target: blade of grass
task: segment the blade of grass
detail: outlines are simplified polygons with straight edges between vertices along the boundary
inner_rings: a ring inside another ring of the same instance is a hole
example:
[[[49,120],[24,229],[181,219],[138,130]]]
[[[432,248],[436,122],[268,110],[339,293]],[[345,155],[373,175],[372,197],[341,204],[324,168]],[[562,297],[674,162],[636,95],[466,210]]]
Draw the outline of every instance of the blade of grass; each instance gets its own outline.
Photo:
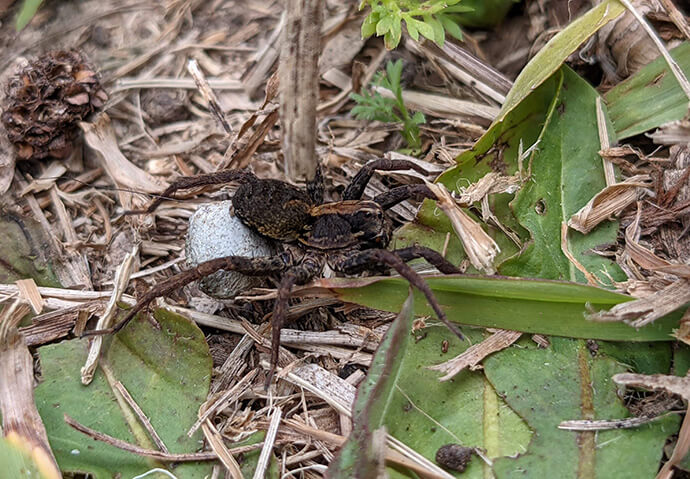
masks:
[[[625,324],[617,322],[598,323],[587,320],[584,315],[594,310],[607,309],[617,304],[630,301],[630,297],[595,287],[580,284],[547,280],[476,277],[450,275],[424,277],[451,321],[467,325],[515,330],[524,332],[578,338],[624,341],[671,341],[672,328],[676,325],[683,311],[678,311],[640,329],[635,329]],[[407,295],[408,283],[400,278],[386,278],[378,277],[361,280],[337,278],[321,280],[314,283],[320,294],[336,297],[341,300],[383,310],[395,312],[399,311]],[[433,312],[422,296],[415,291],[415,314],[433,316]]]

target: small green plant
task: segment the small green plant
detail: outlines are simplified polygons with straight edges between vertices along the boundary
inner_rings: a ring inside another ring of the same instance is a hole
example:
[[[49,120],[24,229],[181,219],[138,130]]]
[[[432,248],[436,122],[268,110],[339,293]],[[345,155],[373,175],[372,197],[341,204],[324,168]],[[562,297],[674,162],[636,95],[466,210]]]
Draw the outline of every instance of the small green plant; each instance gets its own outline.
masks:
[[[421,141],[419,129],[419,125],[425,123],[425,116],[420,111],[410,115],[404,104],[402,96],[401,77],[403,65],[402,59],[394,62],[388,61],[386,68],[386,73],[380,72],[374,78],[373,85],[390,90],[395,98],[387,98],[376,92],[370,92],[363,90],[361,95],[352,93],[351,97],[357,104],[351,111],[357,118],[371,121],[392,122],[402,123],[403,127],[402,134],[409,147],[417,151],[421,146]]]
[[[444,42],[446,32],[461,41],[463,34],[454,17],[455,14],[472,11],[473,8],[465,6],[459,4],[461,0],[363,0],[360,4],[360,11],[368,5],[372,9],[364,21],[361,31],[363,38],[367,38],[374,34],[384,37],[385,44],[387,49],[393,49],[399,44],[402,33],[402,21],[404,20],[410,37],[417,41],[420,34],[441,46]]]

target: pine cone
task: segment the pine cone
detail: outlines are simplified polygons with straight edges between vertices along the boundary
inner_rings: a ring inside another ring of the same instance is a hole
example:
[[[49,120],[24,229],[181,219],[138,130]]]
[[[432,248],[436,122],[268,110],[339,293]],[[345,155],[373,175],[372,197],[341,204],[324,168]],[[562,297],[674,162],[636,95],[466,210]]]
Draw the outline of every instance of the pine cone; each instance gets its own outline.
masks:
[[[0,117],[10,140],[16,147],[18,157],[22,159],[65,158],[71,153],[74,141],[78,134],[78,122],[82,120],[89,114],[104,105],[107,95],[101,87],[98,75],[89,64],[82,53],[74,50],[49,52],[31,62],[16,75],[11,78],[6,88],[6,104]]]

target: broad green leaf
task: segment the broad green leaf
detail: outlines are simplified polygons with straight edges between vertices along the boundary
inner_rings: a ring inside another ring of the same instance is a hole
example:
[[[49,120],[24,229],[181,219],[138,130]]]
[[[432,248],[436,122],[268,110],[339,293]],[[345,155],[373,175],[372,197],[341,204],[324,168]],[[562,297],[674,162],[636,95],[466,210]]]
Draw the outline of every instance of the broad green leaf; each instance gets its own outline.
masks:
[[[353,411],[353,429],[349,437],[330,466],[328,475],[330,479],[339,479],[377,477],[377,453],[372,447],[372,434],[384,425],[384,420],[395,388],[402,363],[399,359],[404,356],[408,342],[407,340],[412,323],[413,295],[408,293],[408,298],[403,305],[400,312],[377,349],[366,378],[359,387]]]
[[[530,231],[532,240],[523,252],[502,264],[500,268],[501,273],[511,276],[534,277],[585,282],[584,276],[561,250],[561,225],[605,187],[603,164],[598,152],[600,148],[596,116],[596,91],[569,68],[564,66],[555,76],[558,83],[541,134],[538,147],[529,158],[531,177],[515,196],[511,205],[520,224]],[[599,277],[602,282],[609,282],[607,274],[622,280],[620,269],[613,261],[591,252],[598,247],[616,242],[618,223],[611,221],[601,224],[586,236],[573,231],[569,232],[567,246],[575,258],[592,274]]]
[[[406,15],[402,15],[405,22],[408,33],[414,41],[419,41],[419,33],[417,28],[415,24],[418,22],[411,17],[412,16]]]
[[[617,0],[605,0],[582,16],[572,22],[549,41],[532,59],[523,69],[507,96],[497,120],[500,120],[523,101],[536,88],[549,78],[555,71],[559,69],[569,55],[575,51],[584,41],[606,24],[620,15],[626,10]]]
[[[554,471],[558,471],[558,478],[606,478],[655,477],[662,456],[662,449],[667,437],[677,429],[678,417],[668,417],[638,428],[592,432],[578,432],[559,430],[557,426],[562,420],[579,419],[607,419],[628,417],[629,413],[618,396],[616,385],[610,380],[611,376],[627,369],[611,359],[594,357],[584,342],[552,337],[550,348],[540,349],[526,339],[506,350],[487,358],[483,363],[486,376],[501,397],[525,420],[535,433],[527,451],[516,458],[505,458],[494,461],[494,472],[498,479],[511,477],[538,478],[553,476]]]
[[[86,437],[65,424],[63,415],[68,414],[83,425],[143,447],[154,448],[144,431],[130,412],[116,397],[113,391],[113,381],[120,380],[148,418],[170,451],[176,453],[192,453],[201,447],[201,436],[198,431],[191,439],[185,435],[196,419],[199,406],[206,399],[209,389],[212,363],[203,333],[186,318],[159,309],[154,315],[161,326],[157,329],[149,321],[137,319],[114,337],[92,383],[87,388],[80,383],[80,369],[86,357],[87,340],[74,340],[39,348],[43,381],[36,389],[36,403],[47,430],[51,447],[63,472],[87,472],[97,479],[112,478],[117,472],[124,477],[132,477],[155,467],[171,468],[169,464],[159,464]],[[209,463],[187,463],[173,468],[177,479],[201,479],[211,473]]]
[[[2,477],[17,479],[43,479],[46,477],[41,473],[38,465],[24,452],[8,441],[4,437],[0,437],[0,467],[2,471]]]
[[[619,139],[624,139],[645,132],[669,122],[681,120],[688,114],[688,99],[682,90],[676,79],[671,73],[664,59],[659,57],[636,73],[635,75],[620,83],[604,95],[607,104],[610,117]],[[690,76],[690,44],[686,42],[669,52],[686,74]]]
[[[546,280],[449,275],[424,277],[450,320],[460,324],[516,330],[526,332],[580,338],[619,341],[670,341],[673,328],[677,326],[682,310],[674,313],[640,329],[636,329],[619,322],[596,323],[585,319],[585,314],[590,310],[608,309],[618,303],[629,301],[630,297],[602,289],[575,283],[568,283]],[[343,301],[350,302],[382,310],[398,312],[406,297],[408,284],[403,278],[380,278],[354,279],[338,278],[319,280],[316,284]],[[415,291],[415,314],[434,317],[433,312],[422,295]]]
[[[20,11],[16,20],[15,26],[17,31],[22,30],[29,23],[36,13],[38,9],[43,2],[43,0],[24,0]]]
[[[540,86],[506,115],[495,122],[492,126],[472,147],[457,158],[458,165],[444,172],[437,181],[445,185],[450,191],[458,191],[476,182],[489,172],[496,172],[506,175],[511,175],[518,171],[518,154],[521,144],[524,151],[530,148],[538,139],[556,88],[556,80],[551,78]],[[450,238],[446,250],[446,258],[454,264],[460,264],[465,256],[461,243],[447,218],[436,207],[434,202],[425,201],[414,222],[408,224],[395,232],[395,247],[418,243],[428,246],[438,251],[443,251],[447,238]],[[529,240],[529,235],[515,219],[509,203],[513,199],[513,194],[496,194],[489,198],[491,209],[505,227],[513,231],[523,243]],[[489,226],[487,230],[501,248],[501,253],[497,259],[497,264],[514,255],[519,251],[519,247],[497,228]]]
[[[411,333],[412,306],[409,294],[399,315],[378,349],[366,380],[359,389],[355,408],[353,432],[329,470],[329,478],[375,477],[375,460],[367,454],[372,432],[384,425],[391,435],[424,456],[433,461],[437,450],[444,445],[454,443],[483,448],[490,458],[513,455],[524,451],[530,439],[531,433],[522,420],[510,410],[496,394],[481,373],[463,372],[450,382],[438,383],[436,374],[428,371],[425,367],[451,358],[482,339],[483,333],[476,330],[468,332],[468,342],[449,337],[445,327],[433,326]],[[477,458],[473,458],[462,477],[470,479],[484,478],[488,468]],[[399,469],[388,468],[389,477],[415,477]],[[444,354],[442,343],[446,338],[450,344]]]
[[[61,287],[51,268],[48,241],[40,225],[34,219],[11,214],[2,214],[0,218],[0,283],[10,283],[20,279],[33,278],[39,286]]]
[[[443,362],[461,353],[473,344],[481,342],[486,336],[482,331],[473,329],[465,331],[468,340],[461,341],[451,335],[443,325],[434,325],[408,335],[408,344],[395,389],[391,395],[385,422],[390,434],[430,460],[434,461],[437,450],[446,444],[455,443],[465,446],[483,448],[490,459],[519,454],[525,451],[533,435],[524,422],[497,394],[481,372],[463,371],[450,381],[439,383],[438,374],[425,368]],[[490,468],[476,456],[471,459],[467,469],[459,477],[470,479],[482,479],[490,474]],[[447,354],[442,351],[444,339],[449,343]],[[389,469],[392,478],[409,476],[394,473]]]

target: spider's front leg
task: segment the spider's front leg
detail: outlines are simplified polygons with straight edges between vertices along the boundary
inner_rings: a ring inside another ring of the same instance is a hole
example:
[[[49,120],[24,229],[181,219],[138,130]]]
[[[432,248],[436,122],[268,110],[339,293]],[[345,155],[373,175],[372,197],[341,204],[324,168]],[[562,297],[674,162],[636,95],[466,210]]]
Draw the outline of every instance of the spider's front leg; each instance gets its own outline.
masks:
[[[174,198],[170,195],[180,190],[203,186],[224,184],[232,182],[244,183],[257,180],[256,176],[252,173],[246,170],[225,170],[212,173],[180,178],[168,186],[151,204],[146,210],[129,211],[128,214],[138,214],[153,213],[164,200]]]
[[[457,326],[449,321],[429,286],[396,252],[382,249],[369,249],[361,251],[353,251],[347,254],[329,258],[329,263],[334,270],[347,274],[356,274],[367,270],[371,270],[373,265],[379,265],[394,269],[413,286],[422,292],[439,319],[460,339],[465,339]],[[431,258],[433,262],[437,262],[445,271],[456,273],[460,271],[434,251],[423,247],[412,247],[399,250],[406,261],[420,257]],[[432,255],[428,252],[432,252],[439,256]]]
[[[421,167],[413,161],[403,160],[379,159],[370,162],[363,166],[350,183],[343,194],[343,200],[357,200],[361,198],[368,183],[375,171],[399,171],[411,169],[425,175],[428,173]]]
[[[85,331],[81,336],[88,336],[110,334],[116,333],[126,326],[134,317],[137,313],[144,309],[152,301],[158,297],[166,296],[197,280],[204,278],[220,270],[236,271],[249,276],[266,276],[280,273],[292,266],[292,259],[288,253],[282,253],[276,256],[266,257],[257,257],[231,256],[214,259],[202,263],[192,269],[179,273],[156,285],[139,299],[137,303],[118,324],[111,328],[100,330]]]

